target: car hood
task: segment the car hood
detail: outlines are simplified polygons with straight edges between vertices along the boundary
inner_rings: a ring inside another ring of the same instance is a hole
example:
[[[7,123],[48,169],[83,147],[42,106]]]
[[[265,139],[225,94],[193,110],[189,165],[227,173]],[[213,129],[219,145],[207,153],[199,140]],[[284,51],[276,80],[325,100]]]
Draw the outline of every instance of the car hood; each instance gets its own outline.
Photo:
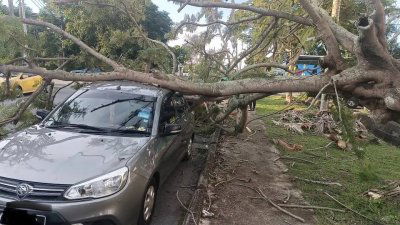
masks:
[[[124,166],[127,160],[135,155],[148,141],[150,137],[125,137],[94,135],[57,130],[34,126],[23,131],[10,136],[4,140],[0,142],[0,177],[4,177],[21,180],[35,182],[61,184],[73,184],[111,172]]]

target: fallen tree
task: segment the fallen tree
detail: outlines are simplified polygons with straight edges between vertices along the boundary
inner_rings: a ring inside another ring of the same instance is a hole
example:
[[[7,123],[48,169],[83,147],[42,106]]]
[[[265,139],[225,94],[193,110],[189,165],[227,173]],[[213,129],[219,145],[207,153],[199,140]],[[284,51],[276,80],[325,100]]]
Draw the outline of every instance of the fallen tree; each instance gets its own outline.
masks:
[[[67,72],[62,70],[50,70],[36,65],[26,58],[28,66],[19,66],[11,64],[0,64],[0,71],[5,74],[12,72],[19,72],[39,74],[48,82],[54,79],[69,81],[82,81],[89,82],[119,80],[126,80],[157,85],[161,87],[181,92],[186,95],[199,95],[212,98],[254,93],[253,97],[247,97],[249,102],[267,95],[285,92],[317,92],[329,83],[334,84],[324,91],[335,93],[332,86],[336,86],[339,93],[343,96],[355,96],[360,99],[361,104],[370,109],[375,120],[382,123],[396,118],[400,109],[400,60],[393,57],[388,50],[388,42],[385,34],[386,28],[384,8],[380,0],[371,0],[370,5],[375,9],[371,15],[363,15],[356,23],[358,34],[352,33],[336,23],[320,5],[316,0],[300,0],[301,6],[308,17],[291,14],[266,8],[259,8],[245,4],[238,4],[223,2],[173,0],[175,2],[192,6],[212,9],[223,8],[250,12],[257,16],[239,21],[230,21],[228,26],[243,25],[252,20],[268,17],[274,18],[260,35],[260,40],[237,57],[228,58],[228,63],[220,63],[217,66],[220,72],[233,78],[227,81],[209,82],[193,82],[172,74],[168,74],[158,71],[147,73],[133,70],[98,52],[71,34],[48,22],[29,19],[19,19],[23,23],[35,26],[43,26],[71,41],[89,54],[111,67],[113,71],[96,74],[88,74],[84,76]],[[288,71],[288,66],[283,66],[273,62],[254,65],[249,65],[241,70],[236,66],[259,49],[267,39],[268,43],[274,43],[274,30],[279,30],[282,25],[277,22],[281,20],[286,20],[292,23],[315,28],[326,46],[327,54],[321,63],[327,71],[321,76],[313,76],[302,78],[274,79],[266,78],[240,78],[240,73],[260,67],[281,67]],[[343,49],[353,55],[357,60],[357,65],[349,67],[345,62],[342,55]],[[228,111],[236,107],[242,108],[247,102],[242,102],[234,107],[228,107]],[[203,49],[202,57],[215,57]],[[222,53],[222,59],[227,59],[228,53]],[[224,41],[223,50],[227,50],[227,45]],[[204,26],[214,26],[217,22]],[[177,66],[174,62],[174,71]]]

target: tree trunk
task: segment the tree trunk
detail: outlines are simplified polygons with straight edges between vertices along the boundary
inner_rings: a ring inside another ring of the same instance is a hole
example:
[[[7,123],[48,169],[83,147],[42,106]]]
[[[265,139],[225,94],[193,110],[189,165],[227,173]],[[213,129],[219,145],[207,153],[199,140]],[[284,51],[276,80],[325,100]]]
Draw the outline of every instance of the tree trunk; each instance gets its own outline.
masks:
[[[5,87],[5,94],[7,97],[11,95],[11,89],[10,80],[11,72],[8,71],[6,74]]]
[[[248,107],[247,105],[239,108],[240,113],[238,113],[239,118],[238,119],[237,123],[235,127],[235,132],[238,133],[243,133],[246,126],[247,121],[248,117]]]
[[[8,4],[9,14],[11,16],[15,16],[14,11],[14,7],[13,0],[8,0]]]
[[[293,97],[293,93],[291,92],[287,92],[285,96],[287,97],[285,97],[286,101],[287,104],[291,104],[292,102]]]

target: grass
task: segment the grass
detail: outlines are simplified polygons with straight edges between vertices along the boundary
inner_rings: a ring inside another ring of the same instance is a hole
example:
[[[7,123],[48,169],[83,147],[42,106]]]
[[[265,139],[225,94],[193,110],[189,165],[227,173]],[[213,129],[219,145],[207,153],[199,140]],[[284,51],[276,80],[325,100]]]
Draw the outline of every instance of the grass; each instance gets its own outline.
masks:
[[[283,160],[289,169],[290,175],[313,180],[322,180],[342,183],[343,187],[329,186],[308,183],[298,180],[294,181],[295,185],[303,192],[303,196],[310,204],[314,205],[341,208],[340,206],[323,193],[327,192],[346,205],[374,220],[386,224],[400,224],[400,195],[396,199],[384,198],[372,200],[362,194],[371,189],[380,189],[386,185],[388,180],[395,180],[400,181],[400,149],[385,143],[374,143],[366,141],[360,145],[365,149],[365,155],[364,159],[358,159],[353,152],[345,151],[340,150],[333,145],[325,149],[311,150],[318,147],[327,145],[330,141],[325,137],[311,133],[307,133],[303,135],[291,132],[282,127],[277,126],[272,123],[272,119],[280,117],[278,115],[273,115],[264,119],[266,124],[268,125],[267,134],[271,139],[281,139],[292,144],[300,144],[304,146],[304,150],[300,152],[289,152],[281,149],[281,155],[301,158],[314,161],[316,165],[287,160]],[[377,224],[356,215],[352,212],[340,213],[335,213],[320,210],[316,212],[318,224]],[[257,113],[260,115],[270,114],[286,107],[284,100],[281,96],[271,96],[257,102]],[[295,105],[296,109],[300,110],[306,107],[302,105]],[[317,157],[311,156],[305,152],[311,152],[322,157]]]

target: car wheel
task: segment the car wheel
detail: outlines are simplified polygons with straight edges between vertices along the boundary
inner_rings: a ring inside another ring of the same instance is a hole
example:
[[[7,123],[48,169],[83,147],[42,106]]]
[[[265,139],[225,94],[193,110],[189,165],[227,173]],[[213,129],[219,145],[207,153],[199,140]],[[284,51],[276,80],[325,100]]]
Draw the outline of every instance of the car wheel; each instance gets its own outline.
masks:
[[[154,177],[148,185],[145,192],[142,203],[142,209],[139,216],[139,220],[138,224],[141,225],[149,225],[151,221],[154,211],[156,201],[157,193],[157,184]]]
[[[192,155],[193,141],[193,137],[191,137],[188,142],[188,144],[186,148],[185,156],[184,156],[183,160],[186,161],[190,160]]]
[[[23,95],[23,91],[21,86],[16,86],[15,89],[15,96],[18,97],[22,97]]]

